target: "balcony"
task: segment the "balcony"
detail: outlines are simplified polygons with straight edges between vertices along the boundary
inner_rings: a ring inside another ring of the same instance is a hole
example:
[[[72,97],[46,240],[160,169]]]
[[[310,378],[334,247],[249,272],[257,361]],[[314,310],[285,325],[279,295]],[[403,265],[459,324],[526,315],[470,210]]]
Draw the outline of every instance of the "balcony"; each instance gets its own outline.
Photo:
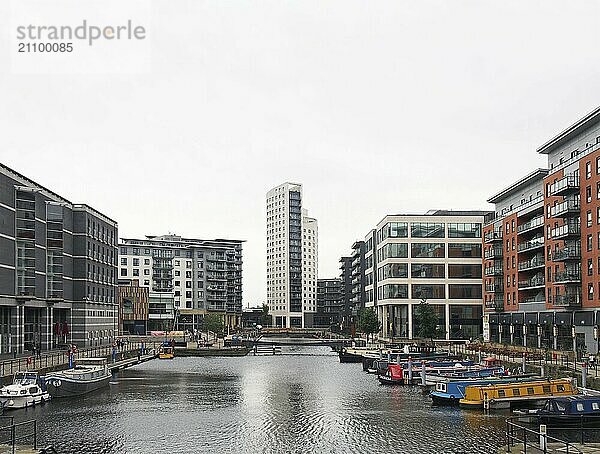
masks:
[[[502,281],[498,281],[490,284],[485,283],[485,292],[492,293],[503,293],[503,283]]]
[[[551,237],[554,239],[558,239],[572,237],[579,237],[581,232],[580,223],[571,222],[558,227],[551,230]]]
[[[545,265],[544,255],[537,255],[529,261],[523,261],[518,263],[518,270],[521,271],[534,270],[532,269],[543,268]]]
[[[581,283],[581,271],[578,269],[566,269],[566,270],[555,273],[554,278],[554,283],[565,283],[563,284],[570,283]]]
[[[553,305],[563,307],[581,307],[581,294],[577,292],[573,293],[568,293],[564,295],[559,295],[555,296]]]
[[[498,297],[495,297],[491,300],[485,301],[485,308],[488,310],[499,311],[503,311],[503,306],[504,302],[502,296]]]
[[[502,247],[492,247],[494,248],[486,249],[484,252],[484,258],[486,259],[490,259],[501,258],[503,255],[503,251]]]
[[[543,288],[545,285],[545,280],[543,275],[537,275],[530,279],[518,282],[518,290],[526,290],[530,289]]]
[[[570,193],[579,192],[579,177],[572,175],[568,175],[559,180],[555,183],[550,186],[550,196],[558,196],[565,195]]]
[[[496,265],[498,266],[489,266],[484,269],[484,272],[485,276],[502,276],[503,274],[503,269],[501,265]]]
[[[517,230],[518,234],[521,234],[539,229],[543,229],[544,223],[544,216],[538,216],[523,224],[518,226]]]
[[[520,243],[518,245],[518,252],[524,252],[533,250],[544,247],[544,239],[543,237],[539,237],[526,242]]]
[[[503,237],[503,231],[501,229],[497,230],[488,232],[484,235],[484,239],[485,243],[490,243],[500,241],[502,241]]]
[[[545,298],[543,293],[539,294],[541,295],[537,295],[532,297],[525,298],[519,303],[545,303]]]
[[[557,262],[575,260],[580,260],[581,256],[581,248],[578,246],[571,247],[567,247],[558,250],[553,253],[552,257],[552,261]]]
[[[573,199],[566,199],[565,201],[554,206],[550,208],[550,213],[551,217],[558,218],[566,217],[570,215],[579,214],[580,210],[580,204],[579,200]]]

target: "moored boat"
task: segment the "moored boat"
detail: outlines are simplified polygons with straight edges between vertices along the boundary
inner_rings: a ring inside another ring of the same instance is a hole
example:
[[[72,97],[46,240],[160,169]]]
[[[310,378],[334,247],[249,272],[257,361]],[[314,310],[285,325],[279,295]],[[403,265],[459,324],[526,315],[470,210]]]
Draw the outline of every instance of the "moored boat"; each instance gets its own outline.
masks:
[[[173,359],[175,355],[174,354],[174,347],[170,345],[164,345],[160,347],[158,355],[159,359]]]
[[[459,400],[460,406],[471,408],[489,407],[491,409],[508,408],[520,406],[537,406],[542,405],[550,398],[567,396],[577,394],[578,390],[573,384],[570,379],[563,379],[551,380],[549,379],[536,381],[519,383],[509,383],[493,384],[481,386],[471,385],[466,387],[465,396]]]
[[[14,376],[13,383],[9,385],[5,386],[0,389],[0,402],[4,409],[17,409],[30,407],[38,404],[42,404],[51,399],[51,397],[47,391],[45,383],[38,373],[33,371],[26,371],[24,372],[17,372]]]
[[[81,395],[89,393],[108,385],[112,375],[109,369],[105,358],[82,358],[77,361],[77,365],[73,368],[57,372],[49,373],[45,378],[49,393],[54,397],[68,397]]]
[[[540,423],[551,425],[570,425],[574,424],[579,425],[583,424],[600,425],[600,396],[593,396],[577,395],[552,399],[548,399],[545,404],[541,409],[530,412],[538,417]]]
[[[387,369],[387,373],[378,375],[378,379],[381,384],[394,385],[403,384],[404,375],[403,370],[401,366],[396,364],[390,364]]]

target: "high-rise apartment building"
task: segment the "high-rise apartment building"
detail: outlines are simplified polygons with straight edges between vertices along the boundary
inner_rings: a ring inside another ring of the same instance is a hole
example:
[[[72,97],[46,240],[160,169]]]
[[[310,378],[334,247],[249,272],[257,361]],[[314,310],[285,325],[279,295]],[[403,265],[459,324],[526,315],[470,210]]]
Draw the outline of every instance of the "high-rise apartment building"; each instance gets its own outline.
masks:
[[[328,279],[317,279],[317,312],[314,317],[314,327],[339,329],[339,326],[342,320],[343,305],[342,296],[342,282],[340,278],[332,278]]]
[[[476,338],[481,334],[483,305],[481,256],[482,226],[485,212],[481,211],[455,211],[435,210],[423,215],[387,215],[365,238],[365,254],[366,306],[374,308],[382,325],[381,336],[386,339],[419,337],[415,309],[424,299],[431,305],[438,314],[440,337],[448,339],[463,339]]]
[[[316,307],[318,264],[318,229],[317,220],[308,216],[307,210],[302,208],[302,184],[285,183],[270,190],[266,197],[267,227],[267,302],[275,327],[312,327]]]
[[[118,330],[117,295],[117,223],[88,205],[75,204],[0,163],[0,353],[21,352],[37,347],[47,349],[74,342],[79,347],[112,343]]]
[[[538,153],[547,155],[549,169],[538,169],[487,200],[495,205],[495,212],[487,218],[484,228],[484,259],[486,316],[484,320],[485,338],[497,342],[535,347],[598,353],[600,318],[600,107],[563,131],[538,148]]]
[[[226,327],[233,328],[240,326],[242,309],[242,241],[221,239],[207,240],[183,238],[176,235],[163,235],[161,236],[148,236],[144,239],[121,239],[119,246],[119,279],[127,287],[132,280],[139,280],[139,286],[148,288],[149,296],[147,330],[173,330],[174,329],[185,330],[201,329],[204,316],[210,312],[221,316]]]

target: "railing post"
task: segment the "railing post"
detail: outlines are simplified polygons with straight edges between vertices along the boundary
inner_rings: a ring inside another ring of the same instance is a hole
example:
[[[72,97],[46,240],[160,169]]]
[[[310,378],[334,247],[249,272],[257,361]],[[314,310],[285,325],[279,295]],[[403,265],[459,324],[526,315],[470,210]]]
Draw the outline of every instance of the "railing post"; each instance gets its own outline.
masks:
[[[32,421],[34,422],[34,450],[38,449],[37,448],[37,420]]]
[[[527,452],[527,435],[526,428],[523,428],[523,447],[524,445],[523,453],[526,454]]]

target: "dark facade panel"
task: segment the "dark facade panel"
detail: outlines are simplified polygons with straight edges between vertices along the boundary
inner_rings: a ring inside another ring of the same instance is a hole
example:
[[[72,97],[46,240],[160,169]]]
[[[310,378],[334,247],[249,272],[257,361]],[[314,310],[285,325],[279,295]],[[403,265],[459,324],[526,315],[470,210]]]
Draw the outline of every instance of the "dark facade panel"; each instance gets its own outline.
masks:
[[[557,312],[555,315],[555,324],[558,325],[568,325],[568,326],[572,325],[573,319],[573,314],[570,312]]]
[[[578,311],[574,313],[574,326],[593,326],[594,322],[594,313],[591,311]]]
[[[519,313],[521,312],[517,313],[513,313],[512,316],[512,323],[516,325],[520,325],[524,324],[524,313]]]
[[[15,212],[4,207],[0,205],[0,234],[7,235],[13,237],[15,236]]]
[[[499,324],[499,315],[497,314],[490,314],[489,317],[489,323],[492,324],[496,325]]]
[[[532,325],[537,325],[538,323],[538,313],[536,312],[529,312],[525,314],[525,324]]]
[[[539,324],[542,325],[553,325],[554,321],[554,313],[552,312],[540,312],[539,315]]]
[[[0,294],[5,295],[10,295],[14,294],[15,290],[15,270],[6,268],[0,268]]]
[[[5,265],[14,266],[15,264],[15,241],[2,237],[0,237],[0,263]]]
[[[505,325],[510,325],[511,323],[511,314],[509,313],[502,313],[504,314],[500,314],[500,324]]]

